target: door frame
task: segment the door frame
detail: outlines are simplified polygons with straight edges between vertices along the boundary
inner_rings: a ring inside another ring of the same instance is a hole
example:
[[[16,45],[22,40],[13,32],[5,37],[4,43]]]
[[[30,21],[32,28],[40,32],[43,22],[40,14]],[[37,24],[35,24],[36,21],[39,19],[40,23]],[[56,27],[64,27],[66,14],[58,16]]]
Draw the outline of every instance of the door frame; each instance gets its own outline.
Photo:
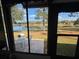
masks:
[[[50,49],[51,58],[53,59],[54,58],[59,58],[63,59],[64,58],[68,59],[72,58],[70,59],[75,58],[79,58],[78,55],[79,57],[78,53],[79,55],[79,50],[78,46],[79,42],[79,35],[77,35],[78,37],[77,45],[76,50],[75,57],[69,57],[65,56],[67,57],[63,56],[60,56],[56,55],[57,41],[57,35],[58,37],[57,31],[58,17],[58,13],[61,12],[79,12],[79,6],[78,8],[79,3],[77,2],[70,2],[68,3],[51,3],[49,7],[49,20],[50,18],[49,23],[49,32],[50,46],[52,47],[49,47]],[[65,35],[66,36],[77,36],[75,35],[69,34],[71,35]],[[65,34],[60,34],[62,35],[65,36],[63,35]],[[52,26],[52,27],[51,28],[51,26]]]

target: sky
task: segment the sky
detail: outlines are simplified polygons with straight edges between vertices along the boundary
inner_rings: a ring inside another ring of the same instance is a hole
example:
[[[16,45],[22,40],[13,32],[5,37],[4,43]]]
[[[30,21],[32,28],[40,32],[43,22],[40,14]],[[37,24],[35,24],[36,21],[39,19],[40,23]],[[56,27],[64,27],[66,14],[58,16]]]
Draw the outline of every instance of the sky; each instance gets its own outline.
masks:
[[[42,21],[42,19],[35,19],[35,16],[36,18],[38,8],[28,8],[28,17],[30,22],[34,21],[32,22],[37,21]],[[26,8],[25,10],[21,4],[18,4],[15,6],[19,9],[23,10],[25,14],[24,14],[23,18],[23,22],[26,22],[24,21],[28,22],[27,21],[26,18],[27,20],[26,16],[27,18],[26,12]]]
[[[72,17],[74,16],[70,17],[68,16],[71,15],[69,12],[62,12],[58,14],[58,19],[59,21],[64,20],[69,20],[69,21],[73,20],[73,21],[78,19],[79,15],[79,12],[75,12],[73,14],[77,16]],[[76,13],[78,14],[78,16],[75,14]]]
[[[38,8],[28,8],[28,17],[30,22],[34,21],[32,22],[37,21],[42,21],[42,19],[36,19],[38,20],[35,19],[37,12]],[[59,21],[66,20],[75,20],[79,17],[78,16],[72,17],[67,16],[71,13],[67,12],[60,12],[58,15],[58,19]],[[25,10],[21,4],[17,4],[16,6],[19,10],[20,9],[24,11],[23,21],[24,23],[26,21],[27,23],[26,16],[27,18],[26,13],[26,8]],[[79,16],[79,12],[77,12],[78,14]]]

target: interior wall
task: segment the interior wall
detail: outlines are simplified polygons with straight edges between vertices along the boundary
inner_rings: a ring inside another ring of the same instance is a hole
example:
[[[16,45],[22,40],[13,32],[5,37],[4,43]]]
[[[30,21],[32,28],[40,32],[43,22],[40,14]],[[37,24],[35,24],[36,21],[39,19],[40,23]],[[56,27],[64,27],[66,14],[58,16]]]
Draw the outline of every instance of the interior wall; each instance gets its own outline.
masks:
[[[48,56],[36,55],[26,54],[16,53],[13,55],[17,56],[14,58],[19,59],[50,59],[50,56]]]
[[[53,0],[53,3],[63,3],[74,2],[79,2],[79,0]]]

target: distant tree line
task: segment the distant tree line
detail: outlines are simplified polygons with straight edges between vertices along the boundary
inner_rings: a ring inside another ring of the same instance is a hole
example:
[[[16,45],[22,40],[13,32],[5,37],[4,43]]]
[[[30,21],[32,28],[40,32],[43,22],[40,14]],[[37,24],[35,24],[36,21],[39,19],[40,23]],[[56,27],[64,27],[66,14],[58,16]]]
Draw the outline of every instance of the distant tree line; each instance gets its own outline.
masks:
[[[67,24],[71,24],[72,23],[74,25],[79,25],[79,17],[78,19],[74,21],[70,20],[72,21],[67,20],[59,21],[59,23]]]
[[[74,25],[79,25],[79,17],[74,23]]]

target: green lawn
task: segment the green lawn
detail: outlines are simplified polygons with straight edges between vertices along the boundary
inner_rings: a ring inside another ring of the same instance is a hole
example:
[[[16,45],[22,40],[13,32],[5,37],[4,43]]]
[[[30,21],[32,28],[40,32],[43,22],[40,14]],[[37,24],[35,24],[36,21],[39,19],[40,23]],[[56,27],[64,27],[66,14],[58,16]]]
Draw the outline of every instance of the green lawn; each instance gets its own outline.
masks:
[[[74,57],[75,56],[76,46],[75,44],[66,44],[58,43],[57,46],[57,55],[68,56]]]

